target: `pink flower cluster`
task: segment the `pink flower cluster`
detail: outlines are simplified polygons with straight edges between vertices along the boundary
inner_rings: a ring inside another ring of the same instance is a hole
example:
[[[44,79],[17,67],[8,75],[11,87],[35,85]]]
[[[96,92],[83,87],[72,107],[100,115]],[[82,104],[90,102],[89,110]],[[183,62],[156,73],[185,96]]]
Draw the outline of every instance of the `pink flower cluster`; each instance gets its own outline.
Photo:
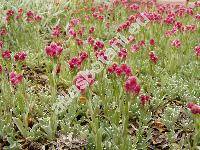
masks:
[[[143,106],[150,101],[151,97],[148,95],[141,95],[140,97],[140,101]]]
[[[2,41],[0,41],[0,50],[3,48],[4,42]]]
[[[41,21],[42,17],[38,15],[31,11],[28,11],[26,14],[26,18],[27,22],[33,23],[31,22],[37,22]]]
[[[14,60],[17,61],[24,61],[25,60],[27,56],[26,52],[22,51],[23,52],[19,52],[14,55]]]
[[[88,56],[87,52],[84,52],[84,51],[80,53],[78,57],[74,57],[70,60],[68,62],[69,66],[71,70],[76,68],[80,69],[81,64],[88,58]]]
[[[152,51],[149,53],[149,57],[151,61],[155,64],[158,62],[158,58],[155,53],[156,52]]]
[[[193,114],[200,114],[200,106],[191,102],[187,104],[187,107],[190,109]]]
[[[79,89],[81,93],[84,93],[87,87],[88,86],[92,86],[94,83],[95,81],[95,77],[93,73],[92,75],[92,73],[88,71],[89,72],[80,73],[76,76],[74,80],[75,86]]]
[[[2,58],[6,60],[12,59],[11,58],[11,51],[9,50],[5,50],[7,51],[2,51]]]
[[[23,78],[24,77],[20,74],[15,73],[17,72],[11,72],[10,75],[10,80],[11,84],[15,86],[21,83]]]
[[[0,36],[4,36],[7,35],[7,29],[4,27],[3,26],[0,30]]]
[[[195,53],[197,57],[200,57],[200,45],[199,45],[195,47]]]
[[[125,48],[121,48],[119,52],[118,53],[118,57],[122,59],[126,59],[126,58],[128,54],[127,50]]]
[[[48,46],[46,46],[45,51],[47,55],[48,56],[52,58],[55,58],[60,56],[63,50],[63,48],[59,45],[56,43],[52,43]]]
[[[7,11],[6,16],[6,20],[8,23],[11,19],[11,17],[12,19],[15,13],[14,11],[10,9],[10,10]]]
[[[178,39],[176,39],[172,41],[171,44],[173,46],[177,48],[179,48],[181,45],[181,41]]]
[[[176,18],[174,17],[176,17],[174,13],[172,13],[168,14],[169,15],[165,18],[164,22],[169,25],[172,24],[174,24],[176,20]]]
[[[125,85],[125,89],[127,93],[132,93],[130,94],[138,95],[140,92],[141,88],[137,81],[137,78],[135,76],[131,76],[126,80]]]
[[[0,63],[0,75],[2,73],[3,69],[2,65]]]
[[[95,51],[105,48],[104,47],[104,43],[102,41],[98,40],[99,41],[95,41],[93,45],[94,52]]]
[[[24,61],[25,60],[27,56],[26,52],[22,51],[21,52],[17,52],[14,56],[14,60],[17,61]],[[5,60],[10,60],[11,58],[11,51],[9,50],[5,50],[7,51],[3,51],[2,54],[2,58]]]
[[[61,34],[61,27],[57,25],[57,26],[54,27],[51,34],[53,38],[54,37],[59,37]]]
[[[125,64],[121,64],[121,66],[118,66],[115,62],[113,65],[108,68],[108,73],[113,74],[114,73],[118,76],[120,76],[124,74],[125,75],[128,77],[132,75],[132,72],[131,67],[130,67]]]

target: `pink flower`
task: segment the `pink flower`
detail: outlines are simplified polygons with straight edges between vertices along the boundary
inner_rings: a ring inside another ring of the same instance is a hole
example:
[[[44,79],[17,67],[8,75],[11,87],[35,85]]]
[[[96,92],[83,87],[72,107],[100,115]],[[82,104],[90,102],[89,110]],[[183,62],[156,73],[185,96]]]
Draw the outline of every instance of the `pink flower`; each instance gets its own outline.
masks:
[[[3,27],[2,29],[1,27],[0,34],[1,36],[5,36],[7,33],[7,31],[5,27]]]
[[[35,21],[38,22],[42,20],[42,16],[36,15],[34,18]]]
[[[128,39],[129,43],[133,42],[134,40],[135,42],[135,37],[133,36],[129,36]]]
[[[197,28],[196,25],[186,25],[185,27],[187,31],[191,31],[192,32],[196,31]]]
[[[173,24],[176,20],[175,18],[175,14],[168,14],[168,15],[164,21],[165,23],[169,25],[169,24]]]
[[[127,50],[124,48],[120,49],[120,51],[118,53],[119,58],[124,59],[127,57]]]
[[[142,40],[138,42],[138,45],[141,47],[145,46],[145,42],[146,41]]]
[[[121,64],[121,66],[118,66],[115,62],[112,66],[108,67],[108,73],[113,74],[111,73],[115,73],[117,76],[126,75],[128,77],[132,75],[132,70],[130,66],[129,68],[129,66],[125,64]]]
[[[95,75],[92,73],[88,71],[86,72],[82,72],[77,75],[74,80],[75,86],[82,92],[80,93],[84,93],[88,86],[92,86],[94,84],[95,80]]]
[[[195,4],[195,7],[200,7],[200,1],[197,1],[193,4]]]
[[[173,46],[177,48],[179,48],[181,45],[181,41],[178,39],[176,39],[172,41],[171,44]]]
[[[74,39],[77,35],[77,34],[73,28],[70,28],[68,32],[70,36],[74,37]]]
[[[10,19],[14,16],[15,12],[12,10],[8,10],[6,14],[6,21],[10,21]]]
[[[70,60],[68,62],[69,66],[71,70],[76,68],[80,69],[81,65],[88,57],[88,56],[87,52],[82,51],[79,55],[78,57],[74,57]]]
[[[95,56],[96,54],[97,59],[102,61],[103,63],[107,63],[105,62],[108,61],[108,58],[104,50],[100,50],[102,51],[96,51]]]
[[[24,61],[26,59],[27,55],[26,53],[22,51],[23,52],[19,52],[14,55],[14,60],[17,61]]]
[[[84,51],[80,53],[79,56],[80,61],[82,62],[88,58],[88,56],[87,52],[84,52]]]
[[[6,60],[11,59],[11,51],[9,50],[5,50],[7,51],[2,52],[2,56],[4,60],[5,59]]]
[[[80,19],[73,19],[70,21],[70,25],[74,26],[73,27],[81,23]]]
[[[121,76],[123,72],[122,68],[118,66],[115,68],[115,74],[116,72],[117,76]]]
[[[140,102],[143,106],[148,102],[150,101],[150,96],[146,95],[141,95],[140,98]]]
[[[195,49],[195,53],[197,57],[200,57],[200,45],[198,46],[196,46]]]
[[[125,89],[127,93],[131,93],[135,95],[138,95],[140,92],[141,88],[139,84],[137,82],[137,78],[135,76],[131,76],[126,80],[125,85]]]
[[[55,37],[59,37],[61,34],[61,27],[59,26],[57,26],[53,28],[52,32],[52,36]]]
[[[94,40],[92,37],[88,37],[87,42],[91,45],[93,45],[95,41]]]
[[[114,73],[114,72],[118,65],[117,65],[115,62],[112,66],[108,67],[108,73],[111,73],[109,74],[113,73]]]
[[[108,30],[110,27],[110,23],[108,22],[107,21],[105,25]]]
[[[135,4],[131,4],[133,5],[130,5],[130,9],[134,11],[138,10],[139,9],[139,5]]]
[[[11,84],[15,86],[21,83],[23,78],[24,77],[20,74],[14,73],[16,72],[11,72],[10,75],[10,80]]]
[[[83,45],[83,41],[80,39],[76,39],[76,42],[78,46],[82,46]]]
[[[95,30],[94,26],[93,28],[92,26],[89,30],[89,33],[92,34]]]
[[[174,28],[181,29],[181,27],[184,25],[180,22],[176,22],[174,25]]]
[[[3,69],[2,65],[0,63],[0,73],[2,73]]]
[[[190,101],[187,105],[187,106],[191,111],[193,114],[200,114],[200,106],[191,102]]]
[[[69,61],[68,63],[71,70],[72,69],[78,68],[79,69],[81,64],[80,60],[78,59],[80,58],[74,57],[70,60]]]
[[[123,71],[124,74],[128,77],[132,75],[132,71],[131,67],[130,67],[125,64],[121,64],[121,66],[120,66],[122,71]]]
[[[154,46],[155,44],[155,40],[154,39],[150,39],[149,43],[150,43],[151,46]]]
[[[104,47],[104,43],[101,41],[96,41],[94,45],[99,49],[103,49]]]
[[[0,41],[0,51],[3,47],[3,43],[4,45],[3,41]]]
[[[10,17],[14,15],[14,11],[12,10],[8,10],[6,14],[8,18],[9,17]]]
[[[135,44],[131,46],[131,50],[132,52],[136,52],[140,50],[139,49],[140,47],[136,44]]]
[[[63,50],[63,48],[57,44],[55,43],[51,43],[50,45],[45,48],[45,51],[47,55],[48,56],[52,58],[54,58],[60,56]]]
[[[152,51],[149,53],[149,57],[152,62],[156,64],[158,62],[158,58],[155,53],[156,52]]]

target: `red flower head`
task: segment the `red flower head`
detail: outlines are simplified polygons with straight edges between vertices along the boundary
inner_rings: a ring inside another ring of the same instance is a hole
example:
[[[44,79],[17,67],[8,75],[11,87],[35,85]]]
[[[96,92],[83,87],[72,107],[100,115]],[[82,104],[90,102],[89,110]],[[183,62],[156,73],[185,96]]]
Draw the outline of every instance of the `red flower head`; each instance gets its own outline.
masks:
[[[101,41],[97,41],[96,40],[95,45],[98,49],[103,49],[104,47],[104,43]]]
[[[2,65],[0,63],[0,73],[2,73],[3,69]]]
[[[89,33],[92,34],[95,30],[94,26],[93,28],[92,26],[89,30]]]
[[[155,44],[155,40],[154,39],[150,39],[149,43],[150,43],[151,46],[154,46]]]
[[[83,41],[80,39],[76,39],[76,42],[78,46],[82,46],[83,45]]]
[[[10,75],[10,80],[11,84],[15,86],[21,83],[23,78],[24,77],[20,74],[14,73],[16,72],[11,72]]]
[[[87,52],[84,52],[84,51],[80,53],[79,56],[80,61],[82,62],[88,58],[88,56]]]
[[[135,42],[135,37],[133,36],[129,36],[128,39],[129,43],[133,42],[134,40]]]
[[[139,9],[139,5],[137,4],[132,4],[131,6],[130,4],[130,9],[134,11],[137,11]]]
[[[3,43],[4,45],[3,41],[0,41],[0,51],[3,47]]]
[[[172,41],[171,44],[173,46],[177,48],[179,48],[181,45],[181,41],[177,39],[176,39]]]
[[[59,26],[57,26],[53,28],[52,32],[52,36],[55,37],[59,37],[61,34],[61,27]]]
[[[196,14],[195,17],[195,19],[200,21],[200,14]]]
[[[5,50],[7,51],[2,52],[2,56],[4,60],[5,59],[6,60],[11,59],[11,51],[9,50]]]
[[[187,107],[190,109],[193,114],[200,114],[200,106],[191,102],[187,104]]]
[[[126,80],[125,85],[125,89],[127,93],[131,93],[137,95],[138,95],[141,89],[140,85],[137,83],[137,78],[135,76],[131,76]]]
[[[92,73],[88,71],[84,71],[86,72],[82,72],[77,75],[74,81],[75,85],[81,92],[82,93],[84,93],[87,87],[88,86],[92,86],[94,84],[95,80],[95,74]]]
[[[27,55],[26,53],[22,51],[23,52],[19,52],[14,55],[14,60],[17,61],[24,61],[26,59]]]
[[[197,57],[200,57],[200,45],[198,46],[196,46],[195,49],[195,53]]]
[[[70,36],[74,37],[74,39],[77,35],[77,34],[73,28],[70,28],[68,32]]]
[[[132,71],[131,67],[130,67],[125,64],[121,64],[121,69],[126,76],[128,77],[132,75]]]
[[[124,48],[120,49],[120,51],[118,53],[119,58],[124,59],[127,57],[127,50]]]
[[[6,27],[5,29],[4,27],[0,29],[0,35],[3,36],[7,34],[7,32]]]
[[[197,1],[193,4],[195,4],[195,7],[200,7],[200,1]]]
[[[158,62],[158,58],[155,53],[156,52],[151,51],[149,54],[150,59],[152,62],[156,64]]]
[[[141,95],[140,98],[140,102],[143,106],[148,102],[149,102],[151,97],[147,95]]]
[[[69,64],[70,69],[75,69],[77,67],[79,70],[81,63],[78,57],[74,57],[70,60],[69,60],[68,64]]]
[[[45,48],[45,51],[48,56],[52,58],[54,58],[60,56],[63,50],[63,48],[57,44],[55,43],[51,43],[50,45]]]
[[[139,49],[140,47],[136,44],[135,44],[131,46],[131,50],[132,52],[136,52],[140,50]]]
[[[91,45],[93,45],[95,41],[94,40],[92,37],[88,37],[87,42]]]

